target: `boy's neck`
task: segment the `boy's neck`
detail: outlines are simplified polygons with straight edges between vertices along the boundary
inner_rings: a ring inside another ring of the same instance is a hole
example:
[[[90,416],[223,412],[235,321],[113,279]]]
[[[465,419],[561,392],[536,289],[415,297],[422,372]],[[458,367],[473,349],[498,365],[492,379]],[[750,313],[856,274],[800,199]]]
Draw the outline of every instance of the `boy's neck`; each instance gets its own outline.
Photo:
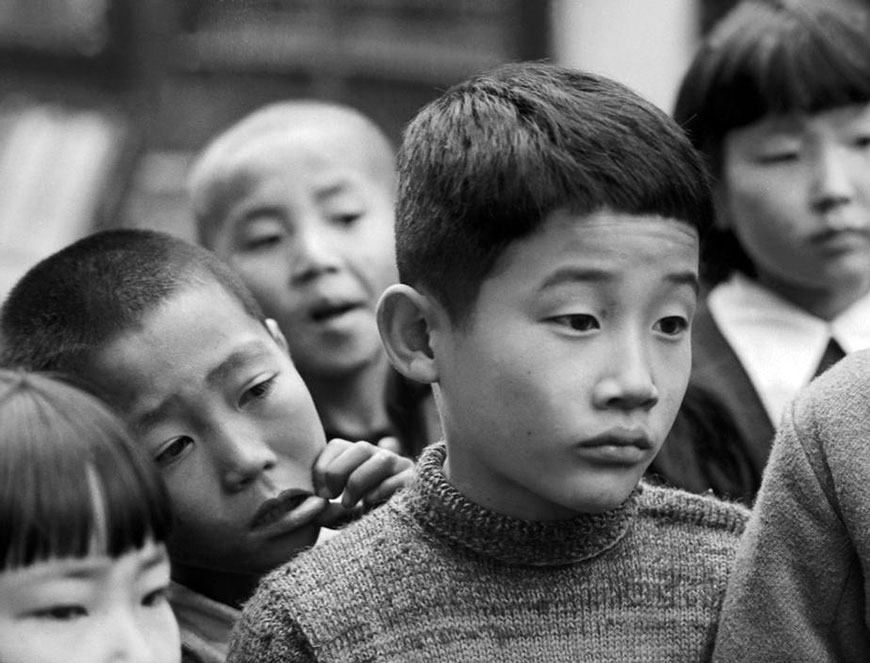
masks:
[[[229,573],[206,569],[191,567],[182,564],[172,563],[172,580],[186,587],[215,601],[240,610],[243,603],[252,596],[261,578],[260,576]]]
[[[390,425],[385,399],[386,386],[390,368],[384,356],[379,360],[352,373],[334,377],[315,377],[303,376],[311,393],[324,428],[328,431],[340,431],[351,437],[362,439],[367,437],[373,432],[389,429]]]

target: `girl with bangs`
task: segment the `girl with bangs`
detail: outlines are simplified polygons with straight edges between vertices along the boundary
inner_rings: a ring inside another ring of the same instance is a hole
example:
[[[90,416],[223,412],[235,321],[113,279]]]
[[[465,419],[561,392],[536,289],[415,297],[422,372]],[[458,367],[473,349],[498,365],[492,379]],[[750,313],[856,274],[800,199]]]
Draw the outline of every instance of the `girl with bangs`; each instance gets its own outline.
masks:
[[[870,346],[870,21],[860,6],[845,0],[743,0],[714,27],[695,56],[679,88],[674,115],[707,158],[714,180],[716,227],[702,242],[701,267],[709,293],[693,324],[693,372],[689,393],[707,393],[710,406],[695,419],[708,419],[725,409],[737,430],[730,436],[703,437],[679,425],[697,404],[689,399],[653,469],[677,486],[700,491],[710,489],[722,496],[753,501],[770,454],[775,429],[792,397],[841,356]]]
[[[121,422],[97,399],[59,379],[43,375],[4,370],[0,372],[0,610],[0,661],[7,663],[101,663],[111,661],[146,663],[178,663],[181,655],[178,628],[165,594],[169,581],[169,563],[164,544],[170,524],[170,512],[164,488],[152,462],[135,445]]]

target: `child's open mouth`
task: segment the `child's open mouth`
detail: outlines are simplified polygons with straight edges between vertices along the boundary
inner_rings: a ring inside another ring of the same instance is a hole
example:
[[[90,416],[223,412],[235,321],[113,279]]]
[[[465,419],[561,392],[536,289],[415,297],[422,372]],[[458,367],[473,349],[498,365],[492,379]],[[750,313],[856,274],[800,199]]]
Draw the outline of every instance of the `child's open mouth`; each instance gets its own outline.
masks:
[[[318,323],[327,321],[341,316],[360,307],[358,304],[348,303],[343,304],[326,304],[315,306],[311,311],[310,316],[311,320]]]
[[[316,515],[322,508],[324,501],[309,492],[296,489],[287,489],[276,497],[268,500],[261,505],[257,511],[249,526],[253,530],[263,529],[283,520],[287,520],[286,526],[300,526],[306,523],[310,516]],[[306,509],[299,509],[304,505]],[[307,504],[310,500],[312,504]]]

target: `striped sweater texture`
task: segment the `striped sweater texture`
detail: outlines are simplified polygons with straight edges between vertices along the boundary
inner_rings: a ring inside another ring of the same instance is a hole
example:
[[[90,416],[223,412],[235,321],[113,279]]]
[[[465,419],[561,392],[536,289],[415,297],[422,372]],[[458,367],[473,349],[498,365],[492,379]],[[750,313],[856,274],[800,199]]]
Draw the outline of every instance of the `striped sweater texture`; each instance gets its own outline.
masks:
[[[267,576],[245,609],[231,640],[230,662],[447,662],[708,661],[728,573],[748,513],[744,508],[702,496],[642,484],[622,506],[606,513],[583,515],[570,521],[528,522],[491,512],[465,499],[443,478],[444,445],[429,447],[419,462],[416,480],[384,506]]]

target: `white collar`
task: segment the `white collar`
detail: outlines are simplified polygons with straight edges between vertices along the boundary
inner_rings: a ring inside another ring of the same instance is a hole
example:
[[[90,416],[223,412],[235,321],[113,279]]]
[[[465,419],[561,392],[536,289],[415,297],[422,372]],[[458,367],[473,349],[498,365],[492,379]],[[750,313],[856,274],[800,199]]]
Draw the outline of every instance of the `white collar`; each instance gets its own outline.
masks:
[[[787,404],[812,378],[831,337],[835,338],[846,353],[870,347],[870,294],[866,295],[831,322],[820,319],[795,306],[739,273],[712,289],[707,301],[713,319],[734,351],[754,386],[772,422],[777,425]]]

